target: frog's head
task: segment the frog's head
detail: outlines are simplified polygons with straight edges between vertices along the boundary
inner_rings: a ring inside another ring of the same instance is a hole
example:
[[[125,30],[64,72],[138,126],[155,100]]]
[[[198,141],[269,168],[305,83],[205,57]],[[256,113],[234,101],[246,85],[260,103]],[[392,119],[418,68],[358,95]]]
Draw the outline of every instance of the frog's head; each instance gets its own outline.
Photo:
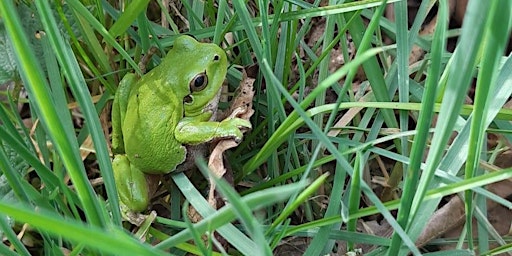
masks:
[[[175,47],[179,47],[183,51],[189,52],[182,57],[190,59],[183,59],[184,67],[187,71],[184,77],[188,87],[188,94],[183,98],[184,112],[184,116],[196,116],[206,112],[211,112],[216,109],[219,93],[225,78],[227,71],[227,57],[224,51],[218,45],[207,43],[200,43],[188,36],[181,36],[175,42]]]

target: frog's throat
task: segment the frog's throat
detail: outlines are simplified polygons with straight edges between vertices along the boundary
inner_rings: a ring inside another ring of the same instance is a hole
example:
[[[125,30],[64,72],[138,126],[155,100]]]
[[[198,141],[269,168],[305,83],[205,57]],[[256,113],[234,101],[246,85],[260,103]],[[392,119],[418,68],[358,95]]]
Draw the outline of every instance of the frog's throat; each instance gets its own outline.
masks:
[[[184,106],[185,116],[189,117],[201,115],[201,114],[210,112],[211,114],[212,112],[212,117],[215,117],[217,112],[219,100],[220,99],[221,91],[219,90],[215,95],[207,104],[200,107],[195,107],[193,103],[189,105],[190,104],[184,104]]]
[[[214,118],[212,120],[216,118],[217,111],[221,93],[221,90],[219,90],[217,94],[210,100],[203,110],[203,111],[212,113],[212,117],[210,118]]]

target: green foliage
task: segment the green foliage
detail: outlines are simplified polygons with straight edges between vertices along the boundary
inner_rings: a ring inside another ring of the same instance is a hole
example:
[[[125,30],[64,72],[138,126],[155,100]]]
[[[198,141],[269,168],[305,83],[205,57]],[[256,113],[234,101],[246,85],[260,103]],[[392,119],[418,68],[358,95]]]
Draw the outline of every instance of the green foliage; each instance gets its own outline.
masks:
[[[17,72],[15,60],[13,51],[4,29],[0,33],[0,53],[3,57],[0,60],[0,83],[3,84],[15,79]]]
[[[470,221],[455,250],[429,254],[469,255],[476,252],[491,255],[510,251],[510,237],[499,236],[486,221],[487,199],[509,208],[512,204],[484,186],[512,178],[512,170],[491,167],[498,153],[509,149],[512,111],[503,107],[512,93],[512,59],[504,56],[512,25],[512,1],[469,1],[462,29],[448,29],[449,13],[448,0],[437,1],[437,25],[432,36],[418,35],[433,1],[421,1],[413,20],[408,20],[407,2],[394,0],[328,1],[329,6],[319,6],[321,1],[173,1],[173,7],[162,13],[168,24],[161,24],[161,1],[0,1],[0,85],[13,81],[15,89],[2,89],[0,115],[0,227],[6,242],[0,245],[1,255],[60,254],[108,254],[162,255],[166,253],[218,254],[212,247],[224,254],[269,255],[278,252],[286,239],[304,239],[303,254],[310,255],[340,253],[347,248],[353,252],[365,245],[367,255],[404,255],[425,253],[430,247],[418,248],[415,243],[444,196],[460,193],[463,197],[467,220],[477,219],[478,237],[474,236]],[[166,210],[147,231],[147,242],[142,243],[128,224],[122,222],[111,166],[108,145],[110,102],[120,80],[128,72],[142,73],[137,63],[155,46],[158,54],[148,62],[147,69],[154,68],[181,32],[217,43],[225,48],[231,63],[227,79],[233,92],[243,77],[238,67],[260,66],[255,86],[253,127],[241,144],[226,155],[234,176],[234,185],[211,176],[202,162],[197,161],[203,175],[172,174],[159,188],[167,194],[158,198]],[[390,225],[393,232],[386,236],[362,233],[356,224],[376,217]],[[214,210],[203,195],[209,179],[213,179],[227,204]],[[410,64],[409,57],[414,45],[426,52],[424,56]],[[488,133],[499,134],[501,139],[495,146],[485,148]],[[392,4],[396,14],[393,23],[384,16],[385,6]],[[190,204],[203,218],[194,223],[188,218]],[[448,37],[458,35],[454,53],[447,52]],[[474,80],[474,105],[463,102]],[[37,243],[33,248],[15,236],[22,232]],[[369,167],[383,158],[391,166],[386,170]],[[331,66],[331,58],[343,56],[343,65]],[[384,176],[385,182],[375,183],[368,176]],[[26,114],[19,110],[20,105],[30,106]],[[19,97],[21,85],[29,98]],[[492,241],[497,241],[500,247],[489,249]],[[219,235],[230,245],[223,248]],[[384,37],[395,42],[386,46]],[[100,185],[90,181],[102,177]],[[319,30],[319,19],[326,23]]]

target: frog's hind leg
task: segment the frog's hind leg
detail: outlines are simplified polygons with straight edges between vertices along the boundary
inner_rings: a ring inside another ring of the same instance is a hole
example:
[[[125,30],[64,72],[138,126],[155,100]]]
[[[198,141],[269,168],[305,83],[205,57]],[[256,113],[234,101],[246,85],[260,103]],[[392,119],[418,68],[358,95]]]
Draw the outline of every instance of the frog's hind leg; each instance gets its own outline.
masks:
[[[146,210],[149,204],[150,197],[149,192],[149,187],[146,180],[145,174],[137,168],[131,164],[127,156],[125,155],[116,155],[112,163],[116,185],[121,203],[128,207],[132,212],[140,212]]]

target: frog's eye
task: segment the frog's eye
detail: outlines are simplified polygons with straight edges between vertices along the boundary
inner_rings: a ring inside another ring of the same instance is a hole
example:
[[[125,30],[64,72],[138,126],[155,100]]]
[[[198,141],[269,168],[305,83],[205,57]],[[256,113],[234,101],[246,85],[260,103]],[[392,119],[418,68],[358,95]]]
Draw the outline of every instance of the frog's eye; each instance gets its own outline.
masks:
[[[193,78],[190,83],[190,88],[192,92],[197,92],[202,90],[207,86],[208,82],[208,78],[206,74],[207,73],[200,73]]]

